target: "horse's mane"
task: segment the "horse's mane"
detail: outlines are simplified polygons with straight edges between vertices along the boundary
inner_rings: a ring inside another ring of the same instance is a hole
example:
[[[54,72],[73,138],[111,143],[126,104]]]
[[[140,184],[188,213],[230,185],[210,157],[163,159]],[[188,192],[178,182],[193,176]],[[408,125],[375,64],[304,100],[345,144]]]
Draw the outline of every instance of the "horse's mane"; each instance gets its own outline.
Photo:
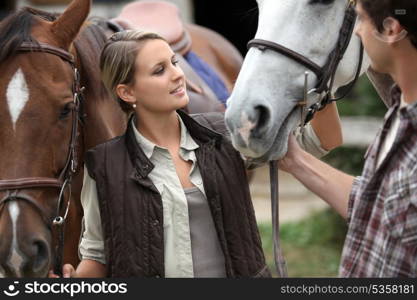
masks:
[[[90,19],[86,26],[84,26],[74,43],[75,51],[81,66],[81,76],[84,85],[89,87],[89,90],[94,92],[98,97],[94,97],[101,100],[108,99],[109,95],[105,87],[100,78],[100,73],[99,62],[100,54],[107,40],[107,37],[104,31],[104,27],[106,24],[104,20],[98,18]]]
[[[13,14],[4,19],[0,24],[0,63],[6,59],[10,56],[14,54],[22,42],[26,41],[36,43],[36,40],[33,39],[30,34],[32,25],[36,22],[36,17],[44,19],[48,21],[54,21],[57,17],[57,15],[34,9],[33,8],[25,7]]]
[[[109,139],[116,135],[120,135],[124,132],[127,120],[125,115],[117,102],[107,90],[101,79],[99,62],[101,52],[107,40],[107,32],[109,28],[105,20],[95,18],[87,22],[83,27],[73,44],[75,50],[76,64],[80,70],[81,80],[81,84],[85,87],[84,98],[86,100],[81,102],[85,104],[81,106],[82,111],[81,115],[86,116],[84,130],[84,148],[88,149]]]

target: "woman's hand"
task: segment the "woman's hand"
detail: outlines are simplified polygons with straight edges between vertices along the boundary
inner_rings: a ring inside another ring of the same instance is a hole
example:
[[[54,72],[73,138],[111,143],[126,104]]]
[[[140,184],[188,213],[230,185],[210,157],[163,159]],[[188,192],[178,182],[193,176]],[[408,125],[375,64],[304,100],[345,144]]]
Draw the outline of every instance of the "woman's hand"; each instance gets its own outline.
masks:
[[[70,264],[65,264],[62,269],[63,277],[64,278],[72,278],[76,277],[76,271],[74,267]],[[59,276],[52,271],[54,270],[50,270],[48,276],[50,278],[60,278],[60,276]]]

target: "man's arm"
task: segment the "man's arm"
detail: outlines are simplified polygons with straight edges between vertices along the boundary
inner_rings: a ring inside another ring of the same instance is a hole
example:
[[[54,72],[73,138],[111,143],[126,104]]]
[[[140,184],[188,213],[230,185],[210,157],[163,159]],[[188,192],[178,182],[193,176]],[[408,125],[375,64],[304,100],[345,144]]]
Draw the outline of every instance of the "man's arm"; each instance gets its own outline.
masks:
[[[348,214],[348,206],[349,198],[353,183],[354,177],[346,174],[326,164],[300,148],[293,136],[290,136],[287,155],[279,162],[279,168],[291,174],[310,190],[319,196],[337,211],[342,217],[346,219]]]
[[[322,110],[317,112],[311,122],[312,127],[315,133],[320,141],[321,146],[324,150],[329,151],[343,144],[343,137],[340,119],[337,108],[336,104],[337,103],[333,102],[328,105]]]

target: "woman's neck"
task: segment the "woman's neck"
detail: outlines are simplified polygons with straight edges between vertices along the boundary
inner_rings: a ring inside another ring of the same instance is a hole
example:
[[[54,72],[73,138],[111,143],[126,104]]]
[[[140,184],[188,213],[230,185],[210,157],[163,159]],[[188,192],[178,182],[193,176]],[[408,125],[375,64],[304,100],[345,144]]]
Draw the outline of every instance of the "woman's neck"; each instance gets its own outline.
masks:
[[[148,113],[144,114],[139,113],[136,118],[136,127],[139,132],[147,139],[157,145],[164,148],[169,148],[179,146],[180,142],[181,134],[181,129],[179,120],[176,111],[168,114],[152,114]]]

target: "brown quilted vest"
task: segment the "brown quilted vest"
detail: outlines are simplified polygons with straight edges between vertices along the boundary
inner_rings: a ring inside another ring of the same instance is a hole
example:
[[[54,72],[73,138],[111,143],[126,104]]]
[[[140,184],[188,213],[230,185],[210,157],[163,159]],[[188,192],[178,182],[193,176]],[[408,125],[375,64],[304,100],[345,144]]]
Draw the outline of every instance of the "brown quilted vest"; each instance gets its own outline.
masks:
[[[96,180],[104,238],[108,277],[164,277],[164,249],[163,212],[161,196],[147,175],[151,172],[153,166],[137,143],[132,129],[129,125],[125,135],[115,138],[88,151],[86,157],[87,168],[91,177]],[[216,131],[226,134],[222,113],[213,113],[190,116],[179,111],[185,125],[199,147],[196,151],[196,155],[208,201],[225,259],[227,277],[270,277],[266,264],[252,204],[244,165],[239,153],[235,150],[227,139]]]

